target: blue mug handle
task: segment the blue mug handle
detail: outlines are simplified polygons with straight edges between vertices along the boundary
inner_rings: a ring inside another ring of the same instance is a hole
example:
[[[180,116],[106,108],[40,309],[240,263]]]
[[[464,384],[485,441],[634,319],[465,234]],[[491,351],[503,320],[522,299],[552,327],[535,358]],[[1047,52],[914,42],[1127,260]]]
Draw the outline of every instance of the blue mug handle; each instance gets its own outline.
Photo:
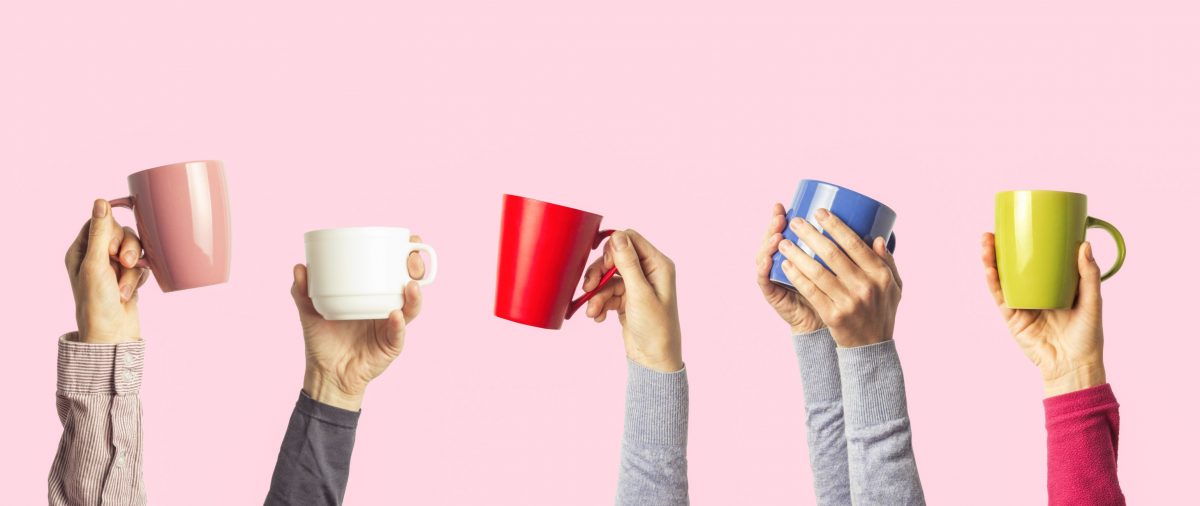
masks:
[[[896,235],[893,231],[887,243],[887,248],[890,253],[894,253],[896,245]]]

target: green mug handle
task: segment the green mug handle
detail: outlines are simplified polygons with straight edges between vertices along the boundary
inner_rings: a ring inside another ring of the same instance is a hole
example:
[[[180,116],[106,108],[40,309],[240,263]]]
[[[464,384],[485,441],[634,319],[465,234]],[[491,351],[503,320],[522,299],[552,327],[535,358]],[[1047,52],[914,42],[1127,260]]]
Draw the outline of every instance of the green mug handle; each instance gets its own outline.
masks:
[[[1107,280],[1119,271],[1123,264],[1126,253],[1125,243],[1122,234],[1111,224],[1103,220],[1089,216],[1086,222],[1086,228],[1101,228],[1105,230],[1112,236],[1116,243],[1117,249],[1117,257],[1114,263],[1108,271],[1102,276],[1101,280]]]

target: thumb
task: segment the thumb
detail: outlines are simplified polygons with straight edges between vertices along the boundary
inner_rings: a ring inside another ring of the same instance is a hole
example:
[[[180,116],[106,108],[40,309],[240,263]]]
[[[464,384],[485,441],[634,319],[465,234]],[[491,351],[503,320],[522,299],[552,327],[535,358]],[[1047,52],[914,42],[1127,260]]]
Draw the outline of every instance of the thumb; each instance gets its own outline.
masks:
[[[627,234],[622,231],[616,231],[610,239],[610,246],[612,247],[613,261],[624,282],[627,293],[634,295],[651,289],[643,271],[640,259]]]
[[[1080,278],[1077,301],[1078,307],[1097,310],[1100,308],[1101,300],[1100,288],[1101,282],[1101,274],[1100,269],[1094,258],[1091,243],[1086,241],[1081,244],[1078,255],[1078,266]]]
[[[316,311],[308,294],[307,267],[303,264],[298,264],[293,267],[293,273],[294,281],[290,291],[300,315],[302,318],[313,317],[321,318],[320,314]]]
[[[107,201],[102,199],[97,199],[94,203],[92,217],[90,223],[88,243],[85,260],[90,263],[102,263],[107,266],[109,260],[109,248],[112,238],[114,222],[111,218],[111,207]]]

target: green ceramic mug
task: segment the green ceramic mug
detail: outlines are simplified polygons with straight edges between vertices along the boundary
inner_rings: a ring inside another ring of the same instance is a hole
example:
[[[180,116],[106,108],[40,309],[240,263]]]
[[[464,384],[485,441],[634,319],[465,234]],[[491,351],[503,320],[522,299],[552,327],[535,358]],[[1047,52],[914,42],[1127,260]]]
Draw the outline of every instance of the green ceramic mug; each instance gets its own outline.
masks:
[[[1084,240],[1087,228],[1103,228],[1111,234],[1117,244],[1117,259],[1101,279],[1107,280],[1121,268],[1125,257],[1125,245],[1122,235],[1114,226],[1102,220],[1087,216],[1087,195],[1077,193],[1041,190],[1021,190],[997,193],[995,203],[995,246],[998,272],[1006,304],[1010,308],[1033,309],[1072,308],[1079,279],[1077,260],[1078,248]]]

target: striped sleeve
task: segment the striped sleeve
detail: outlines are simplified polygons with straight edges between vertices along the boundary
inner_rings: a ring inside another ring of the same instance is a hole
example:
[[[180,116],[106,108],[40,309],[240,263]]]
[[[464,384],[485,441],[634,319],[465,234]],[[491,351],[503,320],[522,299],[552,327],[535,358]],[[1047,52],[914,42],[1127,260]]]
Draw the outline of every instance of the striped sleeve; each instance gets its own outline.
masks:
[[[143,367],[144,341],[113,344],[89,344],[78,342],[76,332],[58,338],[57,408],[63,431],[49,477],[49,505],[146,505],[142,471],[142,442],[141,409],[139,394]]]

